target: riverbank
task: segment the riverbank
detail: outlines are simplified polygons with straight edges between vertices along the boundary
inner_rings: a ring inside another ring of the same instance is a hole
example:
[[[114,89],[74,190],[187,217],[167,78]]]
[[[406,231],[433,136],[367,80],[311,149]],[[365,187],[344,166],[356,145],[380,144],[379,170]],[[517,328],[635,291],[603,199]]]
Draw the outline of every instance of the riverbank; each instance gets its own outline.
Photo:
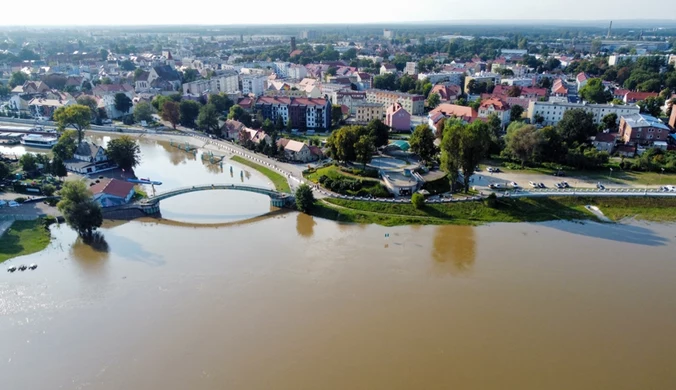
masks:
[[[311,215],[340,222],[376,224],[387,226],[412,225],[478,225],[495,222],[541,222],[555,220],[566,220],[570,221],[583,220],[600,221],[599,217],[585,208],[588,204],[596,206],[612,221],[618,221],[629,218],[654,222],[676,222],[676,198],[619,198],[565,197],[534,197],[532,198],[497,198],[491,208],[489,201],[461,202],[446,204],[426,204],[424,208],[416,209],[411,203],[381,203],[329,198],[317,201]]]
[[[287,179],[282,175],[268,168],[258,164],[252,162],[246,159],[239,156],[234,156],[230,159],[240,164],[244,165],[256,170],[271,180],[274,185],[276,190],[281,192],[290,193],[291,191]]]
[[[44,221],[41,219],[30,221],[15,221],[11,226],[0,238],[0,263],[12,258],[42,251],[50,244],[51,236],[49,229],[45,227]]]

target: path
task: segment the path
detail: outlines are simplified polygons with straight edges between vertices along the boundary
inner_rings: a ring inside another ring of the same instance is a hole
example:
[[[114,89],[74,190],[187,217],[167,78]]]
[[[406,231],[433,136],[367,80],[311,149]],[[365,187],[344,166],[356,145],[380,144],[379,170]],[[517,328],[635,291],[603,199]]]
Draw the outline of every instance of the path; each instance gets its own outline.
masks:
[[[14,221],[12,220],[2,220],[4,221],[0,221],[0,237],[2,237],[7,230],[11,227]]]

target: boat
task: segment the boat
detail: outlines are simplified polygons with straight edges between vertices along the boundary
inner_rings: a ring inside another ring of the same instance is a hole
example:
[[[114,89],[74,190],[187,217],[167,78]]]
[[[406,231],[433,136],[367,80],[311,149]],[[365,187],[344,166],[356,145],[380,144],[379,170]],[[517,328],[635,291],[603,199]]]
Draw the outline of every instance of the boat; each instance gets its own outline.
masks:
[[[21,140],[21,144],[28,146],[46,148],[52,148],[58,142],[58,138],[51,136],[47,136],[35,134],[26,134]]]
[[[139,184],[145,184],[158,185],[162,185],[162,182],[158,181],[151,181],[151,180],[147,178],[142,178],[136,179],[128,178],[130,179],[125,179],[129,182]]]

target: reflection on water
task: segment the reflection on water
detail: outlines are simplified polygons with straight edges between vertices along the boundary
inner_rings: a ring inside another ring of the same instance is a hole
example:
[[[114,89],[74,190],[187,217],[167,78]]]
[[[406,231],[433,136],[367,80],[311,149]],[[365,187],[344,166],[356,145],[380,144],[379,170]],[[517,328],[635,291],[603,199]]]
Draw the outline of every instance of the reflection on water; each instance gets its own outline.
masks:
[[[462,273],[470,271],[474,265],[476,254],[475,227],[471,226],[459,226],[445,225],[436,227],[433,242],[432,258],[435,260],[436,268],[440,270],[445,270],[451,273]]]
[[[314,234],[314,227],[316,226],[316,222],[314,221],[314,217],[304,213],[297,213],[296,220],[296,230],[299,236],[306,238],[311,238]]]

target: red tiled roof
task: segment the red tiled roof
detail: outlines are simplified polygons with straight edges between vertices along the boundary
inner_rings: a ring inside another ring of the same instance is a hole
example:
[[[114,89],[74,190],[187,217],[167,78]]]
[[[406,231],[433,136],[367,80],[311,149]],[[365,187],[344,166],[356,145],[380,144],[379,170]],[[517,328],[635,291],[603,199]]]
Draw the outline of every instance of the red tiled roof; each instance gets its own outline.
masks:
[[[627,102],[636,102],[644,100],[648,98],[649,97],[657,97],[659,93],[651,92],[628,92],[625,98]]]
[[[442,103],[430,112],[430,116],[438,113],[442,113],[443,115],[448,117],[453,116],[464,118],[474,118],[478,115],[476,111],[470,107],[466,106],[462,106],[453,104]]]
[[[496,110],[503,111],[509,109],[508,105],[504,102],[499,99],[493,98],[482,101],[480,107],[484,108],[488,107],[492,105]]]
[[[576,78],[578,82],[581,82],[587,80],[588,78],[587,74],[584,72],[580,72],[577,76]]]
[[[615,134],[607,133],[598,133],[595,137],[595,141],[600,142],[611,143],[615,142],[616,137]]]
[[[460,86],[454,85],[435,85],[430,92],[429,94],[436,93],[440,96],[441,100],[450,100],[456,97],[461,94]]]
[[[133,183],[128,182],[116,179],[103,179],[99,182],[89,188],[91,192],[95,195],[100,193],[104,193],[110,195],[122,198],[124,198],[131,192],[134,187]]]
[[[296,97],[274,96],[261,96],[256,99],[256,104],[266,104],[289,105],[295,105],[318,106],[323,106],[327,103],[326,99],[320,98],[308,98]]]

